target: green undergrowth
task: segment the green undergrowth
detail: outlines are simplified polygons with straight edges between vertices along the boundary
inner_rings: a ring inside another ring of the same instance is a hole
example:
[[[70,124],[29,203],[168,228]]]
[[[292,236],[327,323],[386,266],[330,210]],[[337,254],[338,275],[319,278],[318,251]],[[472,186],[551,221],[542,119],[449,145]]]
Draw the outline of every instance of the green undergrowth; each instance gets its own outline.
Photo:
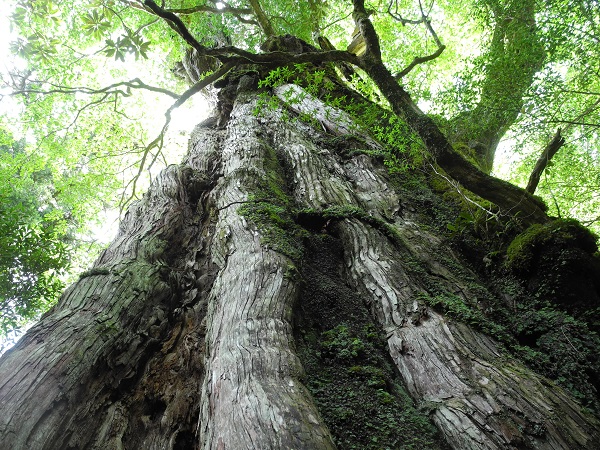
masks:
[[[489,288],[486,292],[480,291],[470,304],[461,297],[440,292],[425,298],[428,304],[455,319],[479,329],[504,344],[511,353],[537,372],[553,380],[568,390],[584,405],[596,412],[600,412],[600,356],[598,350],[600,342],[600,259],[597,254],[596,237],[574,220],[555,220],[549,223],[533,225],[515,236],[515,229],[507,229],[496,238],[475,233],[473,228],[451,238],[455,243],[465,240],[456,247],[472,261],[474,257],[487,259],[487,263],[475,261],[473,265]],[[475,245],[479,245],[479,251],[468,251]]]
[[[468,304],[464,299],[457,295],[445,292],[434,296],[426,294],[421,294],[420,299],[424,301],[429,306],[462,323],[469,325],[509,346],[514,342],[506,327],[487,317],[478,306]]]
[[[578,400],[598,413],[600,409],[600,356],[598,350],[600,343],[600,261],[597,251],[596,236],[576,221],[559,219],[543,225],[533,225],[517,236],[507,248],[504,266],[493,273],[498,277],[511,277],[514,281],[505,291],[511,295],[513,317],[510,328],[519,344],[518,353],[527,364],[571,391]]]
[[[294,311],[295,325],[295,338],[297,353],[305,369],[304,383],[311,393],[326,424],[332,433],[336,445],[340,450],[401,449],[433,449],[442,448],[435,429],[426,412],[419,410],[413,403],[393,368],[384,337],[372,321],[368,307],[357,293],[346,285],[341,275],[343,260],[341,244],[335,237],[327,234],[312,234],[307,239],[307,250],[301,272],[303,289]]]

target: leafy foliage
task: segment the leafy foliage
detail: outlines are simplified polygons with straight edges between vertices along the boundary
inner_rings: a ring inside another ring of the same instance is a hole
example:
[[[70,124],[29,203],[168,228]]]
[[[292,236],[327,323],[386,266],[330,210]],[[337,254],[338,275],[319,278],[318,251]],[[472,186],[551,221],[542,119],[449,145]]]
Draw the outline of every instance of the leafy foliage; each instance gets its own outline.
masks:
[[[10,134],[2,133],[2,144],[0,148],[0,179],[7,182],[0,185],[0,335],[8,334],[29,320],[36,317],[53,304],[63,287],[63,282],[60,277],[69,266],[68,244],[70,240],[68,218],[68,212],[60,207],[52,197],[54,189],[51,171],[44,167],[35,170],[25,162],[24,141],[12,141]],[[12,170],[16,167],[19,169],[16,173]]]

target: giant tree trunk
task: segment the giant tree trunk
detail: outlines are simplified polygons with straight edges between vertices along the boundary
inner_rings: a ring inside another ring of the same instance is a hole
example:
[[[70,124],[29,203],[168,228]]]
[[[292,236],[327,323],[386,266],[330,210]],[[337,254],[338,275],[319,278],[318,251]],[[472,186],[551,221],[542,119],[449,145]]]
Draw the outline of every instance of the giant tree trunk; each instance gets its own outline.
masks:
[[[0,449],[181,449],[320,449],[345,448],[345,438],[333,423],[322,392],[315,389],[303,367],[311,350],[303,336],[302,326],[321,327],[311,318],[310,299],[328,290],[318,283],[322,275],[333,281],[325,297],[346,292],[324,320],[326,333],[332,323],[347,324],[363,312],[385,333],[387,360],[396,367],[387,376],[403,383],[418,406],[427,411],[440,432],[426,448],[485,449],[521,448],[556,449],[595,448],[600,439],[599,423],[558,387],[507,356],[491,338],[440,315],[422,303],[423,296],[447,294],[470,298],[486,288],[421,220],[422,215],[409,213],[419,206],[391,189],[385,168],[364,154],[342,157],[324,144],[323,132],[296,120],[284,119],[279,110],[256,113],[259,98],[243,77],[226,129],[195,128],[187,157],[181,165],[167,167],[142,200],[129,208],[116,239],[87,273],[65,292],[59,303],[0,360]],[[319,125],[340,137],[350,133],[350,119],[310,98],[295,107],[320,117]],[[336,252],[308,245],[325,235],[336,242]],[[400,393],[388,384],[377,385],[377,392],[392,399]],[[313,262],[317,253],[333,262],[320,271]],[[352,368],[340,368],[339,378],[364,370],[351,361]],[[398,435],[395,449],[409,443],[410,436]],[[359,300],[360,306],[343,306],[351,297]],[[376,435],[375,427],[352,431]],[[307,227],[303,233],[291,219]]]

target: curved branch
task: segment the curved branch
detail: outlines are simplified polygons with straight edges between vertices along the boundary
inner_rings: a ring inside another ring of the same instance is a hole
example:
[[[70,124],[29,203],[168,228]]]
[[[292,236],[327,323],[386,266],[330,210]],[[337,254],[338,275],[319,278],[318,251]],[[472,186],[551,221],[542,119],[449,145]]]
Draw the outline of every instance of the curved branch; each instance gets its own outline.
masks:
[[[537,161],[529,179],[526,189],[527,192],[533,195],[539,183],[542,172],[544,171],[550,161],[561,147],[565,144],[565,140],[561,135],[561,130],[559,127],[553,138],[546,146]]]
[[[438,48],[434,53],[421,57],[415,57],[411,63],[407,67],[397,74],[395,76],[396,80],[400,80],[418,65],[435,59],[441,55],[446,48],[446,46],[442,44],[437,34],[433,28],[430,20],[424,10],[421,1],[419,0],[419,6],[421,13],[421,20],[409,22],[398,15],[398,21],[399,19],[404,26],[407,23],[424,23],[429,33],[432,37]],[[392,17],[397,18],[391,12],[391,1],[388,10],[389,13]],[[396,11],[397,9],[397,3],[396,5]]]
[[[470,191],[494,203],[504,211],[519,215],[520,219],[526,223],[545,222],[549,219],[545,212],[546,206],[523,189],[484,173],[457,153],[433,120],[421,111],[408,94],[398,83],[382,62],[378,37],[374,28],[368,17],[364,7],[364,0],[354,0],[354,18],[365,40],[367,50],[359,59],[359,65],[373,80],[390,104],[392,111],[397,115],[404,118],[420,137],[438,165]]]
[[[112,94],[114,93],[126,96],[129,94],[120,90],[111,90],[123,86],[135,89],[142,89],[167,95],[173,98],[177,99],[181,96],[167,89],[166,89],[145,84],[138,77],[129,81],[115,83],[100,89],[94,89],[86,87],[68,87],[57,85],[44,81],[43,83],[49,84],[56,87],[55,89],[46,90],[28,89],[22,89],[9,94],[13,96],[30,93],[48,95],[57,93],[68,94],[73,94],[78,93],[91,95],[95,94],[106,93]]]
[[[411,24],[415,25],[419,24],[423,22],[424,18],[413,20],[403,18],[400,14],[398,10],[398,4],[397,0],[390,0],[388,7],[388,14],[394,19],[400,22],[404,26]],[[395,5],[395,11],[393,12],[391,11],[392,5]]]
[[[139,165],[138,171],[129,184],[132,186],[131,195],[124,201],[125,191],[122,195],[120,205],[120,213],[122,213],[127,204],[135,197],[135,192],[138,180],[142,174],[145,167],[146,161],[151,151],[156,148],[158,152],[154,159],[154,161],[162,149],[165,135],[171,121],[171,114],[173,110],[184,104],[187,100],[200,91],[225,75],[233,68],[235,64],[229,63],[224,65],[215,72],[199,81],[183,93],[168,109],[165,113],[165,122],[159,134],[151,143],[147,145],[142,155]]]
[[[185,25],[177,15],[160,7],[152,0],[145,0],[144,5],[148,7],[154,14],[164,19],[173,24],[173,29],[192,47],[202,55],[206,54],[207,47],[203,46],[198,40],[194,38]]]
[[[407,67],[393,77],[397,80],[400,80],[416,67],[418,65],[435,59],[441,55],[446,48],[446,45],[441,45],[435,52],[429,55],[422,57],[415,57],[411,63]]]
[[[265,65],[281,65],[291,63],[313,63],[317,64],[325,62],[339,62],[344,61],[358,66],[358,60],[356,56],[346,51],[341,51],[337,50],[324,52],[306,53],[294,54],[280,51],[257,54],[232,46],[221,47],[211,49],[200,44],[191,34],[180,18],[158,6],[153,0],[145,0],[144,4],[148,6],[155,14],[169,22],[182,38],[201,55],[205,55],[212,56],[227,64],[242,64],[251,63]]]

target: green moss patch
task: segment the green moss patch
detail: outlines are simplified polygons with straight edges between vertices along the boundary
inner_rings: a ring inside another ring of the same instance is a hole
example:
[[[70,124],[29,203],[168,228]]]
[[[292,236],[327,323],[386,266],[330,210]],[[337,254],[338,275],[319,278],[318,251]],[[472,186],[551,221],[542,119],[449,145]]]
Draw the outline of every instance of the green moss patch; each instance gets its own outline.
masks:
[[[296,262],[302,258],[303,250],[302,240],[305,230],[296,224],[292,209],[291,201],[285,190],[285,185],[283,173],[275,152],[268,144],[264,143],[268,156],[264,159],[265,163],[264,172],[259,172],[248,178],[253,180],[252,193],[246,203],[238,209],[239,213],[260,230],[263,244],[272,249],[289,257]]]
[[[322,416],[330,430],[339,449],[373,450],[386,449],[434,449],[443,448],[439,437],[427,414],[417,409],[408,395],[392,365],[384,337],[372,321],[368,307],[362,298],[343,281],[343,251],[337,239],[327,234],[314,234],[306,239],[307,249],[301,272],[305,285],[295,309],[295,330],[297,351],[305,369],[306,376],[303,381],[312,394]]]
[[[507,252],[507,266],[512,269],[518,271],[525,271],[529,270],[544,247],[552,246],[557,247],[577,247],[589,253],[593,253],[597,251],[597,237],[575,220],[569,219],[560,219],[544,225],[539,224],[535,224],[530,227],[523,233],[517,236],[508,247]]]

